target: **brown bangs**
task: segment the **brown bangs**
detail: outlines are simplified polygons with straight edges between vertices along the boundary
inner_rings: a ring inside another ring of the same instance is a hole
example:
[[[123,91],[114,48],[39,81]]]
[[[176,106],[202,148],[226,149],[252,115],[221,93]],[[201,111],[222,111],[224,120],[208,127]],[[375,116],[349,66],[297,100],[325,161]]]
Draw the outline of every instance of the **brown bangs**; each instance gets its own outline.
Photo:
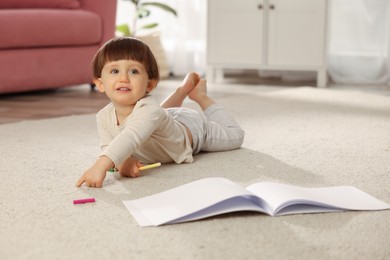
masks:
[[[145,68],[148,73],[149,78],[159,80],[159,73],[157,63],[152,53],[147,45],[141,41],[137,39],[129,37],[118,37],[120,38],[115,38],[109,41],[103,46],[101,48],[95,56],[92,63],[93,67],[93,74],[94,78],[101,78],[101,72],[105,64],[109,62],[121,60],[134,60],[142,64]]]

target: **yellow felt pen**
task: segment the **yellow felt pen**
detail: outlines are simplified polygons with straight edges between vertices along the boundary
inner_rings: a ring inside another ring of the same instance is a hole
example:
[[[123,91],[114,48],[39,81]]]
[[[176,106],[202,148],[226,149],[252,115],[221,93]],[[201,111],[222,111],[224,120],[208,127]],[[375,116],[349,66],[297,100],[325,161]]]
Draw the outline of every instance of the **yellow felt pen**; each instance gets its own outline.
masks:
[[[157,163],[146,165],[139,167],[139,169],[140,171],[145,170],[146,170],[154,168],[161,166],[161,163],[159,162]],[[109,172],[116,172],[119,170],[116,168],[113,168],[109,169]]]
[[[157,163],[146,165],[139,167],[139,169],[140,171],[145,170],[151,169],[154,168],[161,166],[161,163],[159,162]]]

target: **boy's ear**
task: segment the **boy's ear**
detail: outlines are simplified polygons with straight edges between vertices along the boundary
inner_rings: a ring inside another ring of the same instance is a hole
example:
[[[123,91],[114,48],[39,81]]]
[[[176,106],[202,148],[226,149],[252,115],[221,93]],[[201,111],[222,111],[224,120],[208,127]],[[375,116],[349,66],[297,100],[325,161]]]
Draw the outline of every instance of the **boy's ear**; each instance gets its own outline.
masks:
[[[105,92],[104,87],[102,83],[102,82],[101,78],[96,78],[98,79],[94,79],[93,82],[96,86],[100,92]]]
[[[147,93],[150,93],[157,85],[157,81],[153,79],[151,80],[149,80],[147,88]]]

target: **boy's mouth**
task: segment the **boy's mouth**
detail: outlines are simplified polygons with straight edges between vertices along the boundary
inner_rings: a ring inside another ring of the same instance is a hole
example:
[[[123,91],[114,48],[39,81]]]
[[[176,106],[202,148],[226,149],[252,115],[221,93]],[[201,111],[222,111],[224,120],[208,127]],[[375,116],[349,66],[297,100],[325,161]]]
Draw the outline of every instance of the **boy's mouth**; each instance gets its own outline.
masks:
[[[127,87],[120,87],[116,89],[119,91],[130,91],[131,89]]]

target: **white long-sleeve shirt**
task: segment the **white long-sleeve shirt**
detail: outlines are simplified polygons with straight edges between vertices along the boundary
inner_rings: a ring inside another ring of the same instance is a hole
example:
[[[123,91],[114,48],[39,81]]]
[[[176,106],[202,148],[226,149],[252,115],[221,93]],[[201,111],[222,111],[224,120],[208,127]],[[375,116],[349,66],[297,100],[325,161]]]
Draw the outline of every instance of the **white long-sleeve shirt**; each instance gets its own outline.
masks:
[[[125,120],[122,124],[118,125],[115,110],[111,102],[97,113],[97,123],[101,149],[103,150],[102,155],[108,156],[114,163],[116,167],[123,163],[130,155],[143,163],[153,163],[157,162],[166,163],[171,162],[182,163],[184,162],[189,163],[193,161],[192,150],[189,138],[185,126],[173,119],[150,95],[138,101],[130,115]]]

